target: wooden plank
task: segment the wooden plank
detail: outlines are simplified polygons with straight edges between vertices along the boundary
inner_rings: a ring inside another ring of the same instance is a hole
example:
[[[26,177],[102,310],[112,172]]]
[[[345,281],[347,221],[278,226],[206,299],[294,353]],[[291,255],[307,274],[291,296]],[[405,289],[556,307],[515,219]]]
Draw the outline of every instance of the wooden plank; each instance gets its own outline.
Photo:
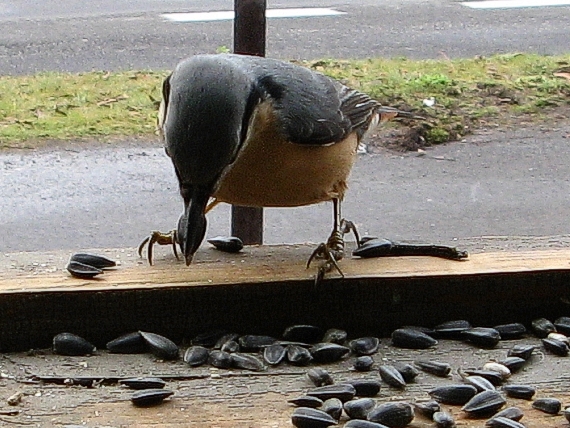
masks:
[[[492,325],[511,321],[528,322],[534,317],[567,315],[567,302],[570,295],[570,251],[563,249],[514,253],[508,252],[473,254],[468,261],[458,262],[426,257],[406,257],[359,260],[347,258],[340,263],[346,275],[343,280],[334,272],[317,288],[313,283],[314,268],[306,271],[305,262],[313,246],[269,246],[248,248],[243,254],[225,254],[212,250],[199,252],[196,263],[188,268],[170,256],[159,256],[152,267],[129,251],[113,252],[122,261],[119,269],[102,274],[102,279],[89,281],[72,278],[63,270],[68,254],[22,254],[5,256],[0,266],[0,351],[13,351],[48,346],[55,334],[66,330],[82,335],[100,347],[121,334],[139,330],[154,331],[181,342],[207,330],[223,329],[262,334],[279,334],[286,325],[302,323],[317,324],[324,328],[339,326],[359,334],[383,335],[403,324],[432,325],[453,318],[466,318],[481,325]]]
[[[82,425],[90,427],[134,427],[163,426],[168,428],[185,427],[227,427],[278,428],[291,427],[290,417],[293,409],[286,401],[304,393],[312,387],[305,374],[308,368],[283,365],[268,368],[267,372],[255,373],[233,370],[221,370],[206,366],[191,369],[181,361],[173,362],[157,361],[148,355],[113,355],[102,351],[91,357],[60,357],[45,351],[38,355],[11,354],[4,357],[2,363],[2,372],[6,374],[1,381],[6,397],[19,390],[26,392],[22,405],[16,407],[0,406],[0,410],[17,409],[20,413],[12,417],[5,416],[16,426],[53,426]],[[403,350],[392,347],[387,340],[383,340],[379,352],[373,356],[377,364],[390,364],[396,361],[411,362],[420,358],[449,362],[454,369],[449,378],[439,378],[423,373],[403,390],[395,389],[384,384],[375,399],[380,403],[391,401],[423,402],[429,398],[428,392],[433,387],[461,382],[456,370],[478,367],[492,359],[501,360],[515,343],[540,345],[539,339],[528,337],[520,340],[503,341],[493,350],[481,350],[463,342],[443,340],[434,348],[427,350]],[[51,376],[55,375],[72,378],[76,376],[103,376],[124,377],[151,374],[164,377],[180,375],[195,376],[193,380],[169,380],[166,386],[176,394],[160,406],[143,409],[133,407],[128,399],[133,392],[115,384],[90,388],[48,384],[20,384],[8,376],[15,375],[16,379],[37,374]],[[540,350],[536,352],[524,369],[513,375],[508,382],[535,386],[538,391],[536,397],[555,397],[566,403],[570,402],[569,381],[570,358],[557,357]],[[515,405],[524,411],[523,423],[529,428],[559,428],[568,426],[561,414],[554,416],[546,415],[532,408],[530,400],[508,399],[508,405]],[[336,382],[363,377],[379,379],[378,370],[367,373],[357,373],[352,370],[353,356],[341,362],[320,366],[328,370]],[[461,428],[484,426],[484,420],[467,419],[458,406],[447,406],[443,408],[452,413]],[[434,423],[418,415],[409,427],[422,428],[434,427]]]
[[[169,287],[208,287],[218,285],[229,285],[268,284],[289,281],[310,281],[315,271],[305,269],[306,260],[312,247],[304,246],[265,246],[248,248],[244,254],[232,255],[206,250],[191,267],[187,267],[170,259],[157,261],[154,266],[131,260],[116,270],[110,271],[94,280],[75,279],[59,270],[52,273],[31,273],[6,270],[0,271],[0,293],[74,292],[145,289]],[[428,277],[442,277],[541,272],[552,271],[570,271],[570,250],[566,249],[553,250],[485,253],[473,254],[465,261],[453,261],[430,257],[387,257],[366,259],[346,258],[340,263],[346,280],[359,279],[404,279]],[[327,278],[338,279],[338,273],[332,272]]]

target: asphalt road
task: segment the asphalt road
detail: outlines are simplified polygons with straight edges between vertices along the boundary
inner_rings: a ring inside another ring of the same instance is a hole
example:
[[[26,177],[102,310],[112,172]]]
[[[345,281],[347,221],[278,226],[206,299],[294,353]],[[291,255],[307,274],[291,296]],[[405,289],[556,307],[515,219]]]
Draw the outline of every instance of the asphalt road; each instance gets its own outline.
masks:
[[[570,127],[547,131],[535,129],[493,133],[431,150],[426,155],[386,153],[362,156],[354,170],[343,214],[360,225],[361,232],[397,239],[454,243],[456,239],[486,235],[562,235],[568,233],[570,181]],[[159,142],[126,141],[114,147],[101,144],[67,146],[63,149],[0,153],[0,252],[109,247],[134,247],[151,229],[168,230],[175,226],[181,207],[175,176]],[[548,53],[567,52],[569,46],[568,7],[478,11],[448,0],[312,2],[311,6],[330,6],[348,13],[339,17],[270,20],[268,34],[268,55],[286,58],[393,56],[404,55],[412,57],[465,56],[517,51]],[[181,58],[196,52],[214,52],[218,46],[231,46],[231,22],[175,24],[160,18],[161,12],[218,10],[232,8],[229,1],[198,2],[156,1],[21,1],[0,2],[0,74],[30,73],[42,70],[82,71],[92,69],[170,68]],[[301,209],[266,209],[266,243],[321,241],[329,235],[331,224],[331,205],[324,204]],[[208,237],[229,233],[229,209],[226,205],[211,212]],[[303,2],[270,2],[270,7],[300,6]]]
[[[372,234],[393,239],[454,244],[456,239],[489,235],[527,236],[563,235],[569,233],[570,203],[570,125],[553,131],[527,130],[490,132],[470,137],[467,142],[436,147],[420,157],[417,153],[401,154],[387,151],[376,155],[362,155],[355,166],[343,208],[345,217],[355,221],[363,234]],[[172,166],[159,145],[133,141],[116,146],[93,145],[31,153],[18,151],[0,154],[0,168],[3,184],[0,188],[0,252],[65,249],[76,250],[89,248],[134,247],[152,230],[168,231],[174,227],[182,207]],[[265,233],[266,243],[320,242],[327,238],[332,224],[332,211],[330,203],[301,208],[266,210]],[[229,206],[223,205],[209,213],[208,237],[229,234]]]
[[[331,17],[272,19],[268,21],[267,42],[267,56],[289,59],[306,59],[328,57],[349,58],[379,56],[404,56],[413,58],[462,57],[519,51],[554,54],[567,52],[570,45],[569,6],[519,9],[474,10],[452,0],[318,0],[310,2],[296,0],[268,1],[268,8],[291,7],[330,7],[347,14]],[[0,1],[0,74],[26,74],[47,70],[59,70],[75,72],[90,70],[159,69],[172,69],[179,60],[195,53],[215,52],[219,47],[232,47],[232,21],[188,23],[173,23],[160,16],[166,12],[233,10],[233,1],[157,1],[150,0],[117,2],[109,0],[86,2],[78,0],[47,0],[43,2],[21,1]]]

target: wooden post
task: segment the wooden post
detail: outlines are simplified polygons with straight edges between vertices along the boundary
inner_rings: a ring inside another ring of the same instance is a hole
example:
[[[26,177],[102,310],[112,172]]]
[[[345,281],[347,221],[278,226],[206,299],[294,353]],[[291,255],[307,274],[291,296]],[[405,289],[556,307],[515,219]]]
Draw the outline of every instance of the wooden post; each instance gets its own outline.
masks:
[[[234,21],[234,53],[241,54],[261,56],[265,56],[266,16],[266,0],[235,0],[234,5],[235,16]],[[251,207],[232,206],[231,234],[240,238],[247,245],[263,244],[263,208]]]

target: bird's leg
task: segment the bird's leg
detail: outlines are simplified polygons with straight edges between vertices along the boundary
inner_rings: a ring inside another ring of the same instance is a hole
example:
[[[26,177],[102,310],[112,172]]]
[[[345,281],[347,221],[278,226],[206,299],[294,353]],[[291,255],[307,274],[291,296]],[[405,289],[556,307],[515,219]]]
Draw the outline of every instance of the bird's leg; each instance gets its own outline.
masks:
[[[342,277],[345,277],[337,262],[344,257],[344,249],[345,245],[344,240],[344,235],[352,231],[356,237],[357,243],[361,241],[354,223],[341,218],[340,201],[336,197],[333,201],[333,230],[326,243],[321,243],[312,253],[307,263],[307,268],[309,267],[313,259],[318,258],[325,261],[319,266],[315,280],[317,286],[322,280],[327,272],[330,272],[334,267]]]
[[[147,259],[150,265],[152,265],[153,247],[155,244],[162,245],[172,245],[173,252],[177,260],[180,260],[177,249],[177,245],[181,245],[179,240],[178,231],[175,229],[165,233],[158,231],[153,231],[139,244],[138,251],[139,257],[142,257],[142,253],[145,245],[148,244],[147,249]],[[205,210],[206,214],[221,202],[214,198],[213,198],[208,204]]]
[[[152,231],[141,243],[138,248],[139,257],[142,257],[142,252],[144,247],[148,242],[147,249],[147,259],[150,265],[152,265],[153,248],[155,244],[164,245],[172,245],[173,252],[178,261],[179,260],[178,251],[177,253],[178,235],[177,230],[171,230],[170,232],[164,233],[157,231]]]

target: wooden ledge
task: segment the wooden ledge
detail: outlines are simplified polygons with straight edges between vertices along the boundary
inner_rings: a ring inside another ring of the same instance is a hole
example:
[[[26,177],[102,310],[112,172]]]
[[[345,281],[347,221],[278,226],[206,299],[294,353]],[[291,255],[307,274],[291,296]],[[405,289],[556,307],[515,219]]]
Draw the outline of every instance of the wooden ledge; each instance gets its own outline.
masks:
[[[310,269],[306,269],[306,261],[313,247],[308,245],[249,247],[240,254],[227,254],[212,250],[204,250],[198,254],[196,262],[189,267],[169,256],[158,257],[153,266],[131,253],[122,251],[121,265],[91,280],[73,278],[64,269],[67,257],[61,253],[48,253],[26,254],[27,265],[21,262],[18,270],[18,260],[23,257],[21,252],[6,256],[14,261],[10,268],[0,269],[0,294],[54,292],[112,291],[174,287],[208,287],[220,285],[246,285],[312,281],[318,261]],[[570,273],[570,249],[511,252],[472,253],[468,259],[463,261],[453,261],[432,257],[386,257],[366,259],[346,258],[340,262],[346,281],[357,280],[405,279],[433,277],[449,277],[542,272],[554,271]],[[113,258],[113,252],[121,255],[121,250],[92,250]],[[340,279],[338,272],[331,272],[326,278],[336,281]]]
[[[108,271],[96,280],[73,279],[64,269],[70,253],[22,253],[5,255],[0,264],[0,351],[48,347],[54,334],[67,331],[82,335],[100,347],[119,335],[138,330],[154,331],[179,342],[207,330],[222,329],[239,332],[279,335],[287,325],[303,323],[315,324],[324,328],[337,327],[358,334],[384,335],[404,324],[431,326],[450,319],[467,319],[477,325],[492,325],[509,322],[530,322],[534,317],[545,316],[551,318],[570,315],[570,249],[556,249],[513,252],[473,253],[467,261],[452,261],[429,257],[390,257],[370,259],[344,259],[341,263],[345,278],[332,271],[318,288],[313,285],[316,265],[308,270],[304,267],[314,245],[250,246],[241,254],[227,254],[212,250],[200,250],[192,267],[187,267],[173,258],[164,247],[157,250],[156,263],[152,267],[130,250],[94,250],[122,262],[118,269]]]

